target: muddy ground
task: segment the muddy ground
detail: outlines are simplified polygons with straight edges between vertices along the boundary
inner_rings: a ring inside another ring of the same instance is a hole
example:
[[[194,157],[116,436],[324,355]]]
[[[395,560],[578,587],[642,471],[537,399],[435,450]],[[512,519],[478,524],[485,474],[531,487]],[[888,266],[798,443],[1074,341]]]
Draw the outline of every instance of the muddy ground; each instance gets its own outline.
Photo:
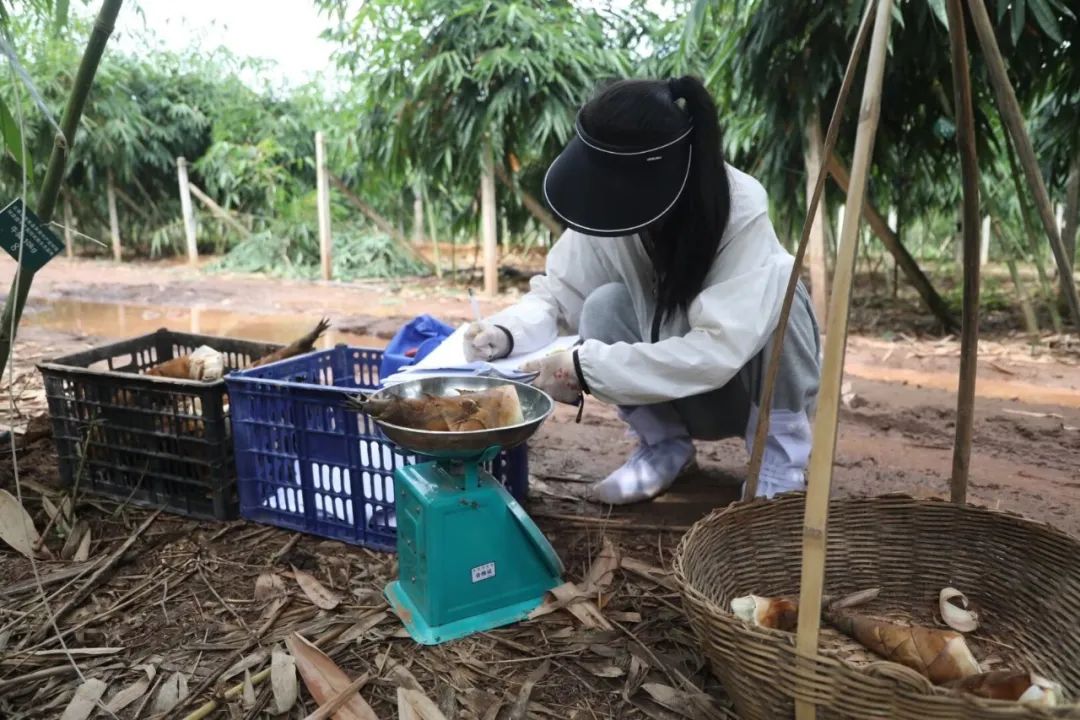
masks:
[[[685,701],[712,718],[725,716],[725,701],[698,658],[667,576],[649,581],[625,571],[605,611],[617,614],[616,628],[584,630],[563,611],[531,624],[423,655],[396,634],[393,620],[382,616],[377,583],[393,574],[392,558],[307,537],[241,522],[223,527],[160,516],[134,546],[145,550],[91,595],[94,611],[113,613],[132,583],[144,583],[163,598],[151,624],[138,631],[88,626],[100,635],[81,636],[82,645],[116,646],[158,668],[157,684],[174,672],[186,673],[193,691],[213,668],[283,636],[274,624],[248,648],[250,629],[265,621],[266,606],[251,599],[255,576],[271,570],[291,583],[292,564],[309,571],[349,599],[336,611],[317,610],[297,592],[275,623],[326,636],[343,668],[372,674],[370,701],[389,718],[394,700],[393,663],[407,664],[427,693],[444,705],[453,701],[461,717],[482,717],[498,700],[504,718],[524,696],[527,707],[514,717],[686,717],[639,687],[643,684],[679,687]],[[17,343],[14,392],[16,411],[5,410],[4,423],[20,432],[44,408],[35,361],[161,328],[270,341],[289,341],[325,314],[336,326],[323,344],[383,345],[402,321],[424,312],[455,323],[471,316],[464,289],[428,280],[342,284],[296,282],[203,273],[180,265],[57,261],[38,274]],[[951,462],[958,342],[936,334],[911,297],[862,302],[855,306],[833,487],[835,495],[903,492],[921,497],[947,496]],[[1075,337],[1047,336],[1035,347],[1011,329],[1015,318],[994,316],[982,347],[970,490],[970,502],[1010,510],[1080,535],[1080,347]],[[571,409],[561,408],[530,443],[531,510],[569,564],[568,578],[582,579],[605,534],[624,552],[651,567],[668,567],[680,531],[708,512],[737,498],[745,472],[746,452],[741,440],[699,444],[699,472],[653,503],[615,510],[609,515],[576,499],[585,483],[602,477],[622,462],[632,445],[611,409],[591,401],[579,426]],[[13,698],[8,680],[57,666],[55,655],[10,655],[0,663],[0,714],[54,717],[36,706],[43,694],[68,699],[76,684],[70,674],[44,675]],[[107,556],[147,518],[147,512],[82,497],[80,511],[96,529],[91,558]],[[20,452],[20,475],[42,489],[29,492],[28,508],[41,528],[48,521],[39,495],[56,493],[56,456],[47,437]],[[0,649],[43,618],[28,584],[0,618]],[[114,654],[83,661],[112,678],[107,697],[143,672]],[[7,549],[0,550],[0,581],[19,584],[32,579],[28,564]],[[522,288],[517,281],[499,301],[480,301],[484,314],[514,300]],[[359,635],[342,650],[332,632],[343,625]],[[9,455],[0,484],[13,491]],[[714,702],[686,699],[701,689],[713,693]],[[0,283],[9,284],[10,264],[3,264]],[[63,564],[42,563],[45,572],[60,572]],[[236,709],[237,716],[259,716],[249,708]],[[471,697],[480,688],[493,697]]]

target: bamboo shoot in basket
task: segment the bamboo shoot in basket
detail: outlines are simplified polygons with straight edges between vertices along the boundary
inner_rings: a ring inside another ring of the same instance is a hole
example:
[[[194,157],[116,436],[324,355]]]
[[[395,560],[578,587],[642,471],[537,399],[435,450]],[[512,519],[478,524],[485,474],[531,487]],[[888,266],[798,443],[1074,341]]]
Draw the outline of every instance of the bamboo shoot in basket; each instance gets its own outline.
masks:
[[[948,685],[961,693],[989,699],[1015,701],[1043,707],[1052,707],[1057,705],[1062,696],[1062,690],[1059,685],[1033,673],[1025,671],[998,670],[969,676]]]
[[[942,684],[962,679],[980,673],[981,669],[961,634],[950,630],[943,630],[914,625],[908,626],[862,615],[827,613],[827,619],[837,630],[854,639],[871,651],[887,660],[907,666],[925,676],[934,684]]]

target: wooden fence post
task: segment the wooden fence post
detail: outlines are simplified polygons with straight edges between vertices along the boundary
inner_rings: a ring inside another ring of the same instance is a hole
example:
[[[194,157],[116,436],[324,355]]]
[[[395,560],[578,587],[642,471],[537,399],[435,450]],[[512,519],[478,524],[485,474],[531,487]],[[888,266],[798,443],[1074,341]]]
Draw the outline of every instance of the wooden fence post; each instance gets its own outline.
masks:
[[[324,137],[322,131],[317,131],[315,135],[316,155],[318,222],[322,279],[326,282],[332,278],[332,249],[329,184],[326,163]]]
[[[63,202],[64,224],[64,237],[66,257],[70,259],[74,257],[73,245],[74,235],[73,227],[74,219],[69,196],[65,192]]]
[[[188,182],[189,191],[201,202],[217,217],[235,230],[243,237],[250,237],[251,231],[234,218],[223,208],[219,205],[195,184]]]
[[[498,259],[495,178],[491,144],[489,139],[485,143],[482,153],[481,198],[481,229],[484,265],[483,270],[485,294],[489,297],[495,297],[498,292]]]
[[[197,264],[198,256],[195,218],[191,200],[186,160],[183,156],[177,158],[177,167],[180,197],[187,249],[188,263]]]
[[[115,262],[120,262],[122,258],[121,238],[120,237],[116,197],[113,174],[111,168],[107,172],[107,185],[106,190],[113,258]]]

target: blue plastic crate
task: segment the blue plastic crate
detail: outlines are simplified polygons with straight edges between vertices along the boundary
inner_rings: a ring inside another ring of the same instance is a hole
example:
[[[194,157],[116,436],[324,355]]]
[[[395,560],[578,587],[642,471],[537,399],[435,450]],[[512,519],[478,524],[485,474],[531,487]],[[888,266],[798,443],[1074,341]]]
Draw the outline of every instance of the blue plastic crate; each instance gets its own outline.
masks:
[[[347,408],[345,389],[376,390],[379,386],[380,350],[341,346],[264,366],[227,375],[241,516],[253,520],[381,550],[394,550],[396,542],[393,473],[400,465],[426,461],[425,457],[403,451],[383,435],[367,415]],[[520,503],[526,496],[528,479],[527,452],[524,445],[500,454],[488,468]]]

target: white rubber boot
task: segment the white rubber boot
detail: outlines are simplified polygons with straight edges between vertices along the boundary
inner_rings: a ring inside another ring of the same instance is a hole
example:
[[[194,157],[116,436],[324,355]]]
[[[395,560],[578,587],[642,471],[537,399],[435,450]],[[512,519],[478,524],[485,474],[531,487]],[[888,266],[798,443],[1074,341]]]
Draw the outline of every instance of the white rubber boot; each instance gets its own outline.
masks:
[[[812,435],[810,422],[805,411],[772,410],[769,420],[769,430],[764,451],[756,496],[770,498],[779,493],[806,490],[805,470],[809,459]],[[748,451],[752,451],[753,440],[756,430],[758,413],[756,407],[752,410],[746,433],[746,443]]]
[[[639,439],[639,445],[623,466],[590,487],[587,498],[595,502],[615,505],[628,504],[653,498],[668,489],[679,475],[693,463],[694,447],[685,425],[674,408],[667,404],[619,408],[620,417],[627,422]]]

